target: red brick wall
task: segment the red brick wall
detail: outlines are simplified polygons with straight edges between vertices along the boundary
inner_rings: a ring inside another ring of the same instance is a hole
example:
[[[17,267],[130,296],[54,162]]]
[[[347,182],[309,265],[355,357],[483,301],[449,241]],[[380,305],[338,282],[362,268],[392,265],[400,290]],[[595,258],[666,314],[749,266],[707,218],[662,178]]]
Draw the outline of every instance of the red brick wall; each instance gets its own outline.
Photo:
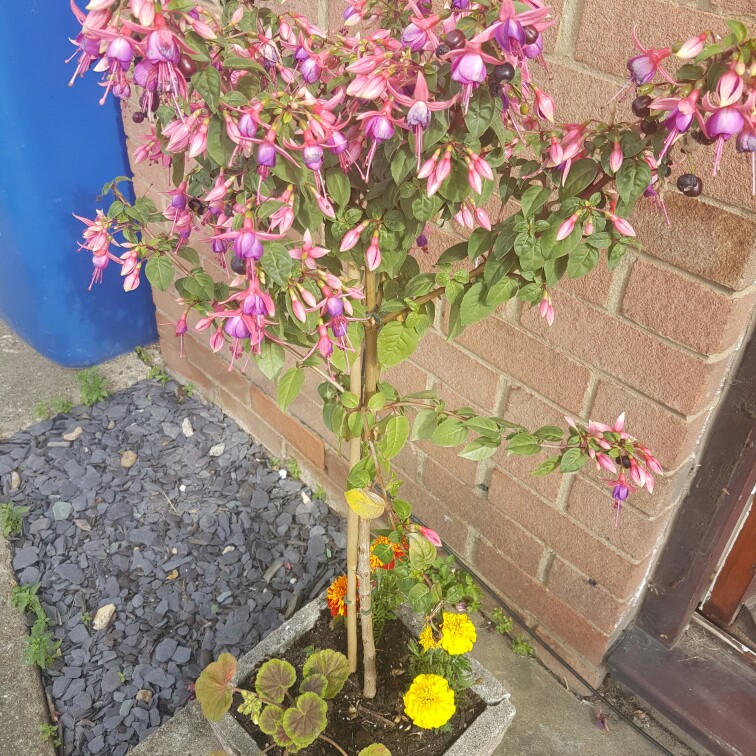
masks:
[[[525,615],[544,637],[595,683],[601,678],[601,662],[613,638],[631,618],[690,477],[701,440],[749,324],[756,299],[756,202],[750,195],[750,164],[729,150],[719,178],[711,178],[711,153],[693,157],[706,188],[698,202],[670,193],[666,199],[673,225],[668,228],[661,217],[644,208],[633,220],[647,251],[623,261],[615,272],[597,271],[583,281],[566,281],[554,297],[557,318],[552,328],[521,303],[510,303],[491,318],[466,330],[454,345],[444,340],[442,311],[434,328],[408,363],[390,371],[388,378],[404,392],[434,386],[451,404],[470,405],[530,425],[561,424],[563,414],[609,420],[626,409],[630,431],[653,447],[667,470],[654,495],[636,494],[623,512],[620,527],[615,529],[608,491],[583,474],[537,479],[528,476],[533,462],[500,454],[479,464],[423,442],[410,446],[395,460],[417,514],[438,530],[446,542]],[[557,98],[557,117],[568,120],[596,115],[623,81],[624,64],[631,53],[630,30],[636,25],[641,40],[656,47],[704,30],[725,28],[721,18],[707,10],[737,13],[745,21],[756,21],[753,0],[682,0],[563,0],[555,4],[563,15],[552,34],[549,89]],[[166,364],[234,416],[278,457],[295,456],[313,478],[329,484],[336,502],[346,479],[347,463],[322,423],[316,380],[309,380],[288,417],[277,409],[274,386],[252,368],[248,377],[227,371],[226,358],[211,354],[204,336],[186,334],[185,358],[180,360],[171,325],[159,327]],[[172,296],[154,292],[160,323],[175,321],[180,312]],[[139,188],[166,189],[165,172],[138,167]],[[319,22],[337,24],[343,4],[322,0]],[[440,231],[431,240],[432,258],[456,239]],[[309,0],[304,10],[314,15],[315,1]]]

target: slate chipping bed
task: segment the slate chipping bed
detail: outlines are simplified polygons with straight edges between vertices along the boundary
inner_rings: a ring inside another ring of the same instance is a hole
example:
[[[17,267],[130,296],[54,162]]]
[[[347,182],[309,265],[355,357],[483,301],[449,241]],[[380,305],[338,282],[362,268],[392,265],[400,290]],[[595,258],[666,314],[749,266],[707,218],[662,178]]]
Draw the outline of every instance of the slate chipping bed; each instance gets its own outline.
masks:
[[[249,649],[325,586],[338,571],[345,544],[341,521],[301,483],[272,468],[261,446],[218,409],[186,396],[177,385],[143,381],[91,408],[78,407],[0,442],[0,500],[28,506],[23,535],[14,541],[14,568],[20,583],[41,582],[40,598],[62,644],[60,658],[43,675],[46,692],[61,717],[64,754],[121,756],[166,720],[191,697],[191,686],[202,668],[225,649],[236,656]],[[114,602],[117,611],[107,630],[95,631],[82,615]],[[133,467],[122,466],[123,452],[136,453]],[[11,492],[13,470],[21,476],[21,486]],[[82,431],[73,442],[62,439],[79,427]]]

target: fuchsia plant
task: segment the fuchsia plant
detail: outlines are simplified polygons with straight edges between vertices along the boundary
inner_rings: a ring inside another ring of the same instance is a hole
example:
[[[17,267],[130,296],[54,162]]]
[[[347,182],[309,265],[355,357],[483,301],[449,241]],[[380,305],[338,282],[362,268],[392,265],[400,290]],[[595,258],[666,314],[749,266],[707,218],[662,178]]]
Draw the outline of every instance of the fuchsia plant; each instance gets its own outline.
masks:
[[[130,205],[114,183],[105,187],[116,199],[87,224],[81,248],[92,252],[95,284],[111,262],[120,267],[127,291],[139,285],[141,272],[161,291],[174,287],[185,313],[175,325],[179,339],[190,328],[207,333],[213,352],[226,352],[231,366],[245,370],[251,361],[278,383],[280,407],[286,408],[302,388],[306,367],[320,374],[325,423],[350,449],[347,596],[350,666],[356,670],[358,572],[366,696],[375,694],[375,670],[371,607],[370,521],[383,515],[391,525],[383,536],[408,547],[400,588],[416,609],[433,618],[445,597],[423,573],[435,556],[436,535],[410,523],[411,506],[401,499],[389,463],[411,437],[460,448],[461,457],[482,461],[503,445],[514,455],[550,453],[533,475],[578,471],[589,461],[612,477],[608,481],[616,514],[637,486],[651,490],[660,466],[650,450],[625,432],[623,416],[610,426],[595,422],[529,430],[499,417],[482,417],[470,408],[451,409],[431,391],[401,396],[380,374],[410,356],[442,304],[452,338],[514,297],[537,307],[550,325],[557,316],[549,293],[562,277],[587,275],[604,255],[610,269],[638,243],[628,216],[643,196],[659,207],[676,171],[678,189],[688,196],[701,194],[702,180],[686,170],[680,144],[715,144],[714,173],[728,142],[756,157],[756,44],[738,21],[722,39],[706,33],[662,50],[639,48],[627,65],[636,94],[631,106],[636,120],[559,124],[554,99],[533,80],[553,16],[541,0],[457,0],[433,13],[425,0],[349,0],[342,29],[329,33],[296,12],[277,13],[239,0],[204,5],[194,0],[92,0],[85,12],[71,5],[82,25],[76,74],[92,69],[102,76],[103,94],[138,103],[132,118],[146,128],[133,159],[165,167],[164,210],[143,196]],[[468,239],[429,260],[426,240],[432,224],[455,222],[472,231]],[[190,245],[193,240],[210,247],[216,267]]]

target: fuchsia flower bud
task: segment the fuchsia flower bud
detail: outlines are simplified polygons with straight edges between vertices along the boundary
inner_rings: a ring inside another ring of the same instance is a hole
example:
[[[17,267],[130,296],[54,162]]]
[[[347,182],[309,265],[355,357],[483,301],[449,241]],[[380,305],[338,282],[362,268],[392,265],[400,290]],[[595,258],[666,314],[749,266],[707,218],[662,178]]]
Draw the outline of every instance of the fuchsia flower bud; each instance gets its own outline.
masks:
[[[374,271],[381,265],[381,253],[378,244],[378,240],[379,236],[378,232],[374,232],[370,243],[366,251],[366,264],[369,271]]]
[[[442,542],[436,531],[424,526],[418,525],[417,528],[424,538],[430,542],[434,546],[438,548],[442,547]]]
[[[556,240],[559,241],[566,239],[573,231],[579,216],[576,212],[561,223],[556,236]]]
[[[623,152],[619,142],[615,141],[609,160],[609,165],[612,172],[616,173],[621,168],[624,157]]]
[[[532,88],[535,95],[535,100],[534,104],[536,113],[539,118],[553,122],[555,114],[555,106],[553,98],[549,95],[544,93],[538,87],[534,86]]]
[[[707,33],[703,33],[699,35],[691,38],[686,41],[675,54],[680,59],[686,60],[694,58],[700,54],[704,47],[707,39]]]
[[[362,231],[365,229],[367,223],[363,222],[354,228],[348,231],[343,238],[340,247],[341,252],[347,251],[353,248],[359,242]]]

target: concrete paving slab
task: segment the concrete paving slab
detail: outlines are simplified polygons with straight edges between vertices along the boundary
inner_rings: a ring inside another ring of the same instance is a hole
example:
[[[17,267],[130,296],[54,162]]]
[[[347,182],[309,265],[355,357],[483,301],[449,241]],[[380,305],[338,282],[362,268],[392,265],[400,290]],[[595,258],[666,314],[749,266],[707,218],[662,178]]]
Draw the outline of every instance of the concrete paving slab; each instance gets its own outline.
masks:
[[[166,724],[129,752],[130,756],[207,756],[214,751],[222,751],[220,744],[211,729],[209,722],[203,717],[199,704],[195,701],[189,704],[177,714]]]

